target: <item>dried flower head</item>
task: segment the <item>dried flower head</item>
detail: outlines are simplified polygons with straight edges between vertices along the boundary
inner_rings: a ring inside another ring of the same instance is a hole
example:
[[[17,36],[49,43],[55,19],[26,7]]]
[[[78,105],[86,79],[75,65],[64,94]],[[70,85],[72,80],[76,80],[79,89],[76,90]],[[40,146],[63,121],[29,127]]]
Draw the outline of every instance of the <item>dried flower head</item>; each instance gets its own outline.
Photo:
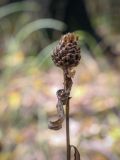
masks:
[[[80,52],[80,48],[78,44],[78,36],[77,36],[73,33],[69,33],[63,36],[62,37],[53,52],[52,59],[56,66],[63,68],[69,68],[74,67],[78,65],[81,58]]]

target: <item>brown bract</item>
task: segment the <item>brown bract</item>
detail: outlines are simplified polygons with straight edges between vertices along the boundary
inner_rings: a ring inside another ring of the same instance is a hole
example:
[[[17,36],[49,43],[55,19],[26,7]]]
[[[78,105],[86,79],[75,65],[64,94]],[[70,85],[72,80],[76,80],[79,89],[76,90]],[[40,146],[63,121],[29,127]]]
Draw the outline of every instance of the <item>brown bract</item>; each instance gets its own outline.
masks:
[[[63,36],[62,37],[53,52],[52,59],[56,66],[63,68],[69,68],[74,67],[78,65],[81,58],[80,52],[80,48],[78,44],[78,36],[77,36],[73,33],[69,33]]]

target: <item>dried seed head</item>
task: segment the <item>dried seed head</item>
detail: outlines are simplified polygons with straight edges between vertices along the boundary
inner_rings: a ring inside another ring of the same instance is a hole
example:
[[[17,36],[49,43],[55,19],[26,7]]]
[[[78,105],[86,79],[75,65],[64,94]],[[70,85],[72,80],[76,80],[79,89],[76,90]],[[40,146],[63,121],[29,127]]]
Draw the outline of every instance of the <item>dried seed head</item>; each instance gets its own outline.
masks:
[[[53,52],[52,59],[56,66],[63,68],[69,68],[74,67],[78,65],[81,58],[80,51],[80,47],[78,45],[78,37],[73,33],[69,33],[63,36],[62,37]]]

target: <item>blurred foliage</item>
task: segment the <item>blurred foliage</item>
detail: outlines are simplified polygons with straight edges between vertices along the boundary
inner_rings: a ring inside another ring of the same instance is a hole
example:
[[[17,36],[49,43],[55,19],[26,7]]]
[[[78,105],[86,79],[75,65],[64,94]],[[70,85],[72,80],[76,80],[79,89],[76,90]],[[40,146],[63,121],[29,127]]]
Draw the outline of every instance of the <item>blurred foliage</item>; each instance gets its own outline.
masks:
[[[34,2],[21,2],[7,5],[0,8],[0,91],[0,160],[48,160],[53,160],[66,159],[65,144],[65,123],[62,130],[58,132],[50,131],[47,128],[47,119],[56,114],[55,111],[56,98],[55,93],[58,88],[61,88],[62,80],[62,73],[58,68],[53,66],[50,55],[60,36],[67,26],[64,23],[60,21],[52,19],[39,19],[37,13],[39,11],[38,4]],[[82,31],[76,31],[74,32],[80,36],[81,53],[82,57],[81,62],[77,70],[74,82],[75,84],[72,91],[71,108],[71,116],[70,120],[71,124],[71,143],[77,145],[84,160],[119,160],[120,156],[120,124],[119,118],[120,114],[119,108],[120,106],[120,94],[119,90],[120,86],[120,76],[119,71],[120,64],[119,57],[112,62],[109,62],[103,52],[103,50],[93,37],[87,33]],[[49,38],[51,33],[54,35],[53,38]],[[87,49],[86,44],[91,49]],[[112,32],[113,38],[115,36]]]
[[[119,31],[120,25],[119,19],[120,15],[120,9],[119,11],[120,1],[118,0],[103,0],[105,1],[98,0],[94,0],[91,2],[90,0],[86,0],[86,4],[88,4],[87,7],[92,18],[92,22],[94,26],[95,25],[98,28],[102,28],[106,26],[106,29],[104,33],[107,32],[107,34],[113,32],[115,33],[113,34],[120,33],[120,29]],[[104,31],[103,29],[102,31]]]

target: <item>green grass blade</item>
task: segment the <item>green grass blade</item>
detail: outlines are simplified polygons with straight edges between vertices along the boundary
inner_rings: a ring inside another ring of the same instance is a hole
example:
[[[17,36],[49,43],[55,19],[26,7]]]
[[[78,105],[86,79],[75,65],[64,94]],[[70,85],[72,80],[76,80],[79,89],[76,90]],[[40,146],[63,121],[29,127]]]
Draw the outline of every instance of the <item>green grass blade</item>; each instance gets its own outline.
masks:
[[[52,43],[43,49],[42,48],[42,52],[41,50],[37,57],[38,65],[40,68],[43,64],[44,66],[44,64],[48,58],[49,58],[52,53],[55,46],[57,45],[58,41],[56,41]],[[51,57],[49,60],[49,63],[51,63]]]
[[[66,25],[62,22],[58,20],[50,19],[40,19],[38,20],[37,20],[28,24],[21,29],[16,35],[16,40],[19,42],[21,42],[26,38],[32,33],[40,29],[44,29],[46,28],[53,29],[57,30],[62,31],[66,28]]]
[[[18,3],[13,3],[6,5],[2,7],[0,7],[0,18],[4,18],[4,17],[16,12],[23,11],[36,11],[40,9],[40,5],[38,8],[38,5],[34,2],[16,2]]]

